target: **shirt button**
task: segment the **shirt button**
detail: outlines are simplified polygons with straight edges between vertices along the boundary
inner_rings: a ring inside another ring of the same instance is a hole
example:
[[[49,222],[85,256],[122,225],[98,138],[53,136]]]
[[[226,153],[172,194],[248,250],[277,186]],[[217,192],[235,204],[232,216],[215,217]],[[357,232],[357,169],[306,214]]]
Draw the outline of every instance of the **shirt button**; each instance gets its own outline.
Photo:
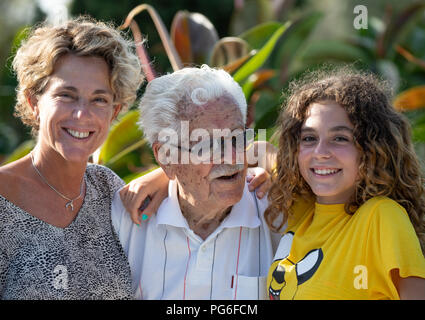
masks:
[[[204,245],[201,250],[204,252],[206,251],[206,247]]]

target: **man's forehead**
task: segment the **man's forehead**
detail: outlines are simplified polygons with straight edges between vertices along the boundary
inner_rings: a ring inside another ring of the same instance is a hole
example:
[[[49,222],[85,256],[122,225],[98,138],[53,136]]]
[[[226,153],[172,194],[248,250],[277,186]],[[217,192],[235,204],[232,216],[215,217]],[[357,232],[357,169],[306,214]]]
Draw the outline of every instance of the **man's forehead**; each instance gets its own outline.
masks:
[[[178,104],[179,109],[180,119],[191,122],[196,122],[202,120],[207,120],[214,121],[215,119],[220,120],[224,117],[219,116],[225,113],[225,118],[237,121],[243,122],[242,114],[234,98],[227,94],[226,94],[219,97],[210,99],[209,101],[202,105],[198,105],[193,102],[190,97],[186,97],[180,100]]]

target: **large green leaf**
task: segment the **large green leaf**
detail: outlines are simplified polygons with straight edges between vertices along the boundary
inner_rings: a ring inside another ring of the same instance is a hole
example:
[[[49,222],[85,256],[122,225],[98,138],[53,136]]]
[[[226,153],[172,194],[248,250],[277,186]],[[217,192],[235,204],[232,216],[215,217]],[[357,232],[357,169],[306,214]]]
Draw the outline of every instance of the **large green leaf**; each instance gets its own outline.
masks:
[[[290,24],[290,22],[287,22],[276,30],[262,48],[246,63],[235,73],[233,77],[236,82],[241,83],[248,77],[261,67],[269,57],[279,39],[288,27]]]
[[[157,165],[153,165],[152,168],[138,172],[132,173],[122,178],[126,184],[127,183],[128,183],[135,179],[136,179],[149,173],[157,169],[158,167]]]
[[[254,49],[259,49],[265,45],[267,41],[273,34],[278,29],[283,25],[278,22],[267,22],[262,24],[261,24],[250,29],[246,31],[240,35],[238,37],[244,40]]]
[[[108,165],[112,163],[130,152],[146,144],[146,142],[143,137],[143,134],[137,124],[139,117],[139,112],[136,110],[132,110],[127,113],[121,118],[119,122],[113,125],[106,140],[103,144],[100,150],[99,157],[97,162],[103,164]]]
[[[116,173],[121,177],[125,177],[148,169],[155,164],[154,156],[150,147],[143,135],[137,124],[139,118],[139,114],[138,110],[133,110],[124,115],[117,124],[112,127],[107,139],[100,149],[98,159],[94,158],[95,162],[104,164]]]

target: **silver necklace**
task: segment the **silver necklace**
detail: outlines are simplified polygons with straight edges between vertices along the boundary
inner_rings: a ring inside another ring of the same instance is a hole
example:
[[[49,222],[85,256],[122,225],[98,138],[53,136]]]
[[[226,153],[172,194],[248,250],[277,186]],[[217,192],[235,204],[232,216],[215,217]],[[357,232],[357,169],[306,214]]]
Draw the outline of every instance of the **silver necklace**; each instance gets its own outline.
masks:
[[[84,183],[84,176],[82,182],[81,181],[80,193],[77,198],[71,199],[69,198],[64,195],[53,187],[46,179],[37,168],[35,165],[33,155],[31,151],[30,155],[33,167],[42,180],[54,191],[63,198],[68,201],[65,206],[65,210],[66,209],[70,208],[72,212],[74,209],[73,201],[77,200],[78,199],[83,195]]]

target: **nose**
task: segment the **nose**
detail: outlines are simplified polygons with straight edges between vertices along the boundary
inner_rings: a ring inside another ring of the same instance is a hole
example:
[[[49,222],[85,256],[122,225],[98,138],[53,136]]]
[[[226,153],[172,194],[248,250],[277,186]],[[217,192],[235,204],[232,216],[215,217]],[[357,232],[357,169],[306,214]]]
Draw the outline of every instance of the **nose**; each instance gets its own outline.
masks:
[[[90,114],[89,108],[89,103],[86,99],[80,98],[77,102],[72,112],[72,114],[73,118],[77,120],[82,119],[85,117],[88,117]]]
[[[319,141],[314,149],[314,156],[317,158],[327,158],[331,157],[331,151],[328,144],[326,140],[319,140]]]
[[[245,163],[245,151],[246,150],[241,147],[238,148],[237,146],[233,144],[231,139],[225,141],[223,146],[224,150],[222,151],[223,163],[228,164],[241,164]]]

